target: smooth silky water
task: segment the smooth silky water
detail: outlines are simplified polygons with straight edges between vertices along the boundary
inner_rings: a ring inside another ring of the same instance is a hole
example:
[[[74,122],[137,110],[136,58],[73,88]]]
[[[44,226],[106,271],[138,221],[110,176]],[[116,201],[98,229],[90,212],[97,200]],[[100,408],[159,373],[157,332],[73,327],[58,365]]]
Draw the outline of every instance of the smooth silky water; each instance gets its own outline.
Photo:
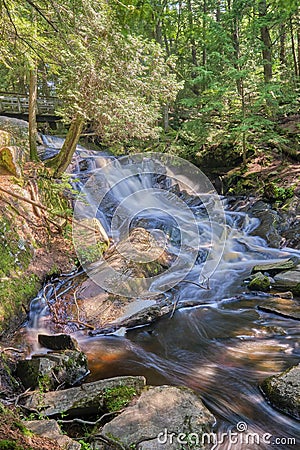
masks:
[[[264,240],[254,235],[259,222],[240,211],[232,211],[223,198],[226,217],[225,233],[227,237],[223,253],[223,245],[215,245],[213,251],[216,259],[222,254],[220,262],[209,281],[209,290],[183,281],[166,293],[173,301],[194,300],[199,304],[192,308],[179,309],[172,317],[166,317],[149,326],[128,330],[125,336],[88,336],[81,331],[73,333],[89,360],[90,375],[88,381],[92,381],[120,375],[145,375],[148,384],[157,385],[168,384],[188,386],[198,392],[206,405],[217,418],[216,429],[221,441],[221,434],[235,427],[240,422],[245,422],[249,433],[256,433],[261,437],[259,445],[245,442],[231,443],[226,439],[215,448],[245,450],[257,448],[263,449],[272,448],[280,449],[299,448],[300,438],[299,422],[273,409],[267,402],[259,390],[258,384],[268,376],[282,371],[299,362],[300,353],[299,344],[299,321],[260,311],[256,308],[268,295],[248,293],[244,281],[254,265],[265,260],[276,261],[292,256],[300,256],[300,252],[289,248],[277,249],[268,247]],[[104,226],[109,234],[111,222],[118,205],[131,196],[131,201],[137,203],[142,200],[133,196],[138,191],[152,188],[154,181],[150,175],[126,178],[126,168],[115,163],[116,178],[97,216],[104,221]],[[168,249],[176,253],[176,231],[169,209],[165,215],[165,203],[157,195],[150,211],[146,208],[133,217],[128,202],[119,211],[121,224],[127,209],[134,226],[144,226],[149,229],[159,228],[175,238],[170,240]],[[104,167],[108,158],[111,162],[111,157],[90,152],[80,147],[78,154],[89,159],[89,164],[81,176],[78,161],[73,168],[79,177],[83,179],[99,167]],[[208,222],[202,206],[195,206],[193,210],[197,219],[201,235],[202,250],[205,255],[205,235],[210,241]],[[45,308],[35,300],[32,304],[30,327],[39,327],[39,321]],[[199,257],[186,279],[199,283],[199,272],[203,259]],[[262,442],[262,437],[266,432],[272,435],[273,445]],[[92,201],[93,194],[90,189],[86,194],[88,201]],[[113,238],[118,240],[118,227],[115,227]],[[275,437],[281,438],[281,445],[273,441]],[[299,445],[294,445],[290,438],[295,438]],[[118,184],[118,177],[126,179]],[[164,187],[171,189],[172,183]],[[55,142],[59,148],[58,138]],[[208,241],[207,248],[212,246]]]

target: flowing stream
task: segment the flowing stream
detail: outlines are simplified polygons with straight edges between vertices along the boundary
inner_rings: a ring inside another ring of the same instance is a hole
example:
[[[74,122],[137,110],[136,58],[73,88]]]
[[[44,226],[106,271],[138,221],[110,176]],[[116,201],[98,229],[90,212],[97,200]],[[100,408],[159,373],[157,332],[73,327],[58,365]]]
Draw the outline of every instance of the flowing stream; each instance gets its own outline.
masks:
[[[220,437],[219,450],[236,449],[245,450],[257,448],[297,449],[292,439],[300,440],[299,422],[277,411],[269,405],[259,390],[258,384],[268,376],[282,371],[299,362],[299,321],[260,311],[256,308],[268,295],[260,293],[250,293],[243,282],[255,264],[262,261],[276,261],[292,256],[300,256],[300,252],[289,248],[277,249],[269,247],[263,239],[254,235],[259,221],[238,210],[233,210],[226,199],[222,199],[226,220],[223,231],[219,231],[220,223],[216,224],[219,236],[225,231],[227,237],[224,248],[215,244],[212,258],[220,258],[220,263],[210,277],[209,289],[202,289],[190,283],[180,283],[163,295],[170,295],[178,302],[188,299],[194,300],[199,304],[192,308],[184,308],[177,311],[172,318],[166,317],[149,326],[128,330],[125,336],[88,336],[80,331],[74,333],[82,349],[88,356],[91,373],[89,381],[122,375],[144,375],[148,383],[154,385],[171,384],[188,386],[200,393],[205,404],[217,418],[216,431]],[[115,164],[114,169],[115,180],[96,214],[109,234],[117,241],[122,231],[122,224],[133,203],[138,204],[145,201],[145,189],[159,189],[157,181],[150,176],[126,176],[127,167]],[[140,209],[138,216],[131,213],[132,224],[169,233],[168,249],[174,253],[178,247],[177,230],[172,218],[173,213],[157,195],[155,206]],[[111,156],[79,148],[72,169],[80,180],[79,187],[97,169],[112,160]],[[188,206],[194,212],[201,231],[201,250],[186,279],[199,283],[199,272],[206,249],[211,247],[208,221],[201,205]],[[260,436],[259,443],[230,442],[225,437],[222,443],[221,434],[236,427],[242,421],[247,430]],[[41,297],[32,302],[30,326],[36,325],[43,308]],[[61,147],[61,141],[57,138],[43,137],[47,147]],[[114,233],[110,233],[111,224],[119,205],[123,206],[119,214]],[[266,433],[272,434],[272,443],[262,441]],[[190,250],[184,247],[183,256],[188,258]],[[143,198],[133,197],[143,189]],[[170,183],[163,188],[175,192]],[[92,197],[92,189],[85,194]],[[131,198],[129,205],[123,202]],[[188,194],[184,193],[187,205]],[[117,177],[123,180],[120,184]]]

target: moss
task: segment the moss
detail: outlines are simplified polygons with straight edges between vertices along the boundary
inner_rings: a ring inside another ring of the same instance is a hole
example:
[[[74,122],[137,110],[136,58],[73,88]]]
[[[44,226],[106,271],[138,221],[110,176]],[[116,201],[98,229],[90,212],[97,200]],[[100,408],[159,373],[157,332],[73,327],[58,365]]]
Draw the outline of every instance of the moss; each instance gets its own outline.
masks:
[[[14,441],[6,439],[2,440],[0,440],[0,450],[23,450],[25,449]]]
[[[118,411],[129,404],[129,402],[137,395],[136,390],[132,387],[125,386],[121,385],[110,389],[106,389],[104,396],[104,405],[108,412],[114,412]]]
[[[250,281],[248,286],[250,290],[257,291],[263,291],[263,292],[271,290],[270,289],[270,281],[269,277],[264,275],[260,272],[258,272],[254,278]]]
[[[41,285],[36,275],[28,275],[21,278],[2,279],[0,285],[0,331],[3,331],[4,327],[10,325],[5,322],[12,318],[12,317],[17,320],[22,314],[22,309],[24,312],[24,305],[28,303],[28,301],[36,295]]]
[[[21,421],[17,421],[17,420],[13,422],[12,427],[12,428],[20,430],[23,435],[29,437],[33,436],[33,433],[29,430],[26,427]]]

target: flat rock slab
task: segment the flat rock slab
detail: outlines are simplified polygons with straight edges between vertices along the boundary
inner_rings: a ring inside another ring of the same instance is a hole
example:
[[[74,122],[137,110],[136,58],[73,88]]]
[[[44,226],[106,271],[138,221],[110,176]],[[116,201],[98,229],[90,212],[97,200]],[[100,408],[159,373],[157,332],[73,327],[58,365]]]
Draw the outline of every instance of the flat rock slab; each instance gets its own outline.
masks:
[[[62,413],[72,416],[76,416],[92,414],[95,414],[104,409],[105,399],[105,394],[107,390],[122,386],[133,387],[137,394],[140,394],[146,383],[145,377],[139,376],[125,376],[123,377],[117,377],[84,384],[79,387],[75,387],[68,389],[43,393],[36,391],[24,398],[21,403],[28,411],[37,411],[47,416],[56,416]]]
[[[259,264],[253,267],[252,272],[252,273],[261,272],[267,272],[272,276],[283,271],[289,270],[295,268],[298,262],[298,258],[288,258],[279,262],[271,263],[267,261],[264,263]]]
[[[265,301],[258,305],[258,309],[268,312],[276,314],[297,320],[300,320],[300,302],[292,299],[283,298],[279,297],[275,297]]]
[[[210,433],[215,422],[215,418],[204,405],[198,395],[188,388],[169,386],[160,386],[158,387],[150,387],[142,392],[141,396],[134,405],[126,408],[124,412],[105,425],[101,431],[102,435],[109,437],[123,444],[127,448],[131,448],[130,445],[136,445],[136,448],[145,450],[149,449],[153,450],[162,448],[166,450],[173,450],[181,448],[181,444],[179,440],[188,439],[190,433],[196,433],[200,443],[203,433]],[[202,449],[211,448],[211,444],[201,446]]]
[[[81,444],[75,441],[69,437],[63,434],[57,422],[53,420],[40,420],[26,421],[25,424],[26,428],[33,432],[33,433],[42,437],[46,437],[51,439],[54,441],[65,450],[81,450]]]
[[[263,392],[272,405],[281,411],[299,420],[300,420],[300,364],[297,365],[282,373],[267,378],[262,382],[261,387]]]

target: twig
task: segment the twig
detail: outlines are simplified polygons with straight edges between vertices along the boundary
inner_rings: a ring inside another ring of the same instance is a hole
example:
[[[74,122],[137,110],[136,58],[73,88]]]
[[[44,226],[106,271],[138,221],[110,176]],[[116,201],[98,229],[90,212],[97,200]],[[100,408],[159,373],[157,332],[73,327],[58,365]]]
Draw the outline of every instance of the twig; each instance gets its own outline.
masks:
[[[21,398],[27,395],[27,394],[30,390],[31,389],[30,387],[26,389],[27,390],[17,396],[14,402],[15,407],[20,406],[18,405],[19,403],[20,398]]]
[[[75,323],[82,325],[87,328],[90,329],[94,330],[95,328],[95,327],[87,323],[81,321],[80,318],[80,311],[77,300],[76,296],[77,290],[76,288],[73,294],[74,301],[77,311],[77,321]]]
[[[79,423],[81,424],[94,426],[98,424],[106,417],[108,417],[115,414],[119,414],[125,410],[123,409],[118,411],[106,413],[104,414],[99,418],[95,421],[90,421],[78,418],[76,418],[68,420],[64,420],[62,419],[57,421],[61,423]]]

